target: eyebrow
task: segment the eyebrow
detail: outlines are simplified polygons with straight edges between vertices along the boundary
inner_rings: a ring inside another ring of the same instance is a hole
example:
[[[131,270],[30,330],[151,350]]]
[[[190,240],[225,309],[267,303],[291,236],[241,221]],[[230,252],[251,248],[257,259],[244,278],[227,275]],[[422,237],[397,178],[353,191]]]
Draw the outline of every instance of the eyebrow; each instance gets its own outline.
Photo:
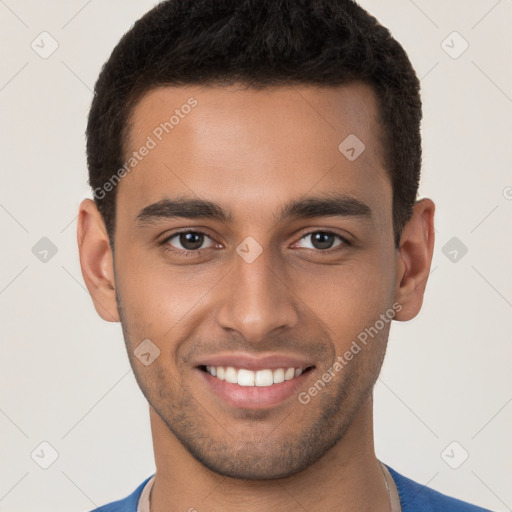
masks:
[[[309,197],[291,201],[282,207],[277,217],[279,221],[294,219],[304,219],[318,217],[358,217],[368,220],[372,219],[372,210],[367,204],[356,198],[342,194],[330,194],[319,196]],[[219,204],[207,200],[190,198],[183,196],[175,196],[164,198],[143,208],[136,217],[136,221],[139,226],[143,226],[156,223],[161,220],[178,218],[197,219],[209,219],[228,223],[232,221],[233,215]]]

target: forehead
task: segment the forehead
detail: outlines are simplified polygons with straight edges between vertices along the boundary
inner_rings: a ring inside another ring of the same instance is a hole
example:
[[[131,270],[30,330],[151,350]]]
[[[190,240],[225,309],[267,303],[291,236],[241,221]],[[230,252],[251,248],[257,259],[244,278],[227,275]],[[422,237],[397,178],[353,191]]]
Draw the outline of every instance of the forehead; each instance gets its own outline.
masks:
[[[359,83],[339,87],[283,86],[254,90],[241,85],[217,86],[158,87],[145,94],[134,108],[131,116],[126,161],[134,164],[118,186],[118,209],[126,210],[134,217],[140,209],[163,198],[167,194],[204,198],[231,206],[229,210],[259,213],[273,211],[290,197],[299,197],[311,192],[316,193],[337,191],[386,207],[390,205],[391,185],[382,161],[377,97],[370,86]]]

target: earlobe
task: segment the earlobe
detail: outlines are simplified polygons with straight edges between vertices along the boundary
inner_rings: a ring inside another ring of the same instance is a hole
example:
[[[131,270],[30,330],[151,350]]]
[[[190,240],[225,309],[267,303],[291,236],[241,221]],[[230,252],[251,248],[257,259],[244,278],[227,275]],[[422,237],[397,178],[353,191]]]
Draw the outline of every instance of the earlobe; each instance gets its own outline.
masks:
[[[103,219],[94,202],[88,198],[80,202],[78,219],[77,236],[81,268],[83,277],[97,312],[105,321],[118,322],[119,318],[115,293],[115,286],[113,258],[105,225]]]
[[[396,314],[395,319],[401,321],[406,321],[415,317],[420,311],[430,270],[434,246],[434,222],[435,204],[429,198],[424,198],[416,202],[411,218],[404,227],[397,252],[397,262],[396,301],[402,305],[402,309]]]

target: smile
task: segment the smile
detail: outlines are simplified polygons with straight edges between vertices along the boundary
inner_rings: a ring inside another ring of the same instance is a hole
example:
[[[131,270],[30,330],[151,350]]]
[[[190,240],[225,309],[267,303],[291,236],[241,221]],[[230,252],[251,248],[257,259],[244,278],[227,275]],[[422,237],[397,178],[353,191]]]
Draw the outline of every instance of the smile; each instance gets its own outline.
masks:
[[[300,367],[296,368],[292,367],[272,369],[263,369],[255,371],[244,368],[237,369],[231,366],[203,366],[204,371],[222,381],[248,387],[252,386],[263,387],[267,387],[297,378],[303,373],[304,369]]]

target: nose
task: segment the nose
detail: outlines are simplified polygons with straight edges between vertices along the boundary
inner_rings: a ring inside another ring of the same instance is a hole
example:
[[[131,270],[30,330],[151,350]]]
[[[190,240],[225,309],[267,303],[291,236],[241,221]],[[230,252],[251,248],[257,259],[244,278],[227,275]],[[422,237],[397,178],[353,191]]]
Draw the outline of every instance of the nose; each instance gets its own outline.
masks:
[[[278,331],[293,328],[299,321],[299,301],[296,296],[292,284],[287,282],[286,273],[278,262],[278,258],[273,258],[269,250],[264,250],[256,260],[249,263],[235,254],[234,266],[223,281],[223,295],[224,299],[217,311],[217,322],[224,329],[230,331],[237,331],[247,342],[254,343],[264,340]]]

